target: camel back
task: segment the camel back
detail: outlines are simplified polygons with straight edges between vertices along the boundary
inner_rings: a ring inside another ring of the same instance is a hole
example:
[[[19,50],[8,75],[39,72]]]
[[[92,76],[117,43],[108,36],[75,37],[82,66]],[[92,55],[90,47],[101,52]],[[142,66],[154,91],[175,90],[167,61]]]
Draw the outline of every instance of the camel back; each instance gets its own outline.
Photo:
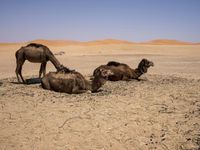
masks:
[[[121,63],[113,61],[109,61],[107,64],[107,66],[117,66],[121,65]]]
[[[44,51],[44,53],[51,62],[52,62],[56,69],[62,69],[61,66],[61,64],[60,63],[54,55],[47,46],[40,44],[35,43],[31,43],[26,46],[27,47],[42,48]]]

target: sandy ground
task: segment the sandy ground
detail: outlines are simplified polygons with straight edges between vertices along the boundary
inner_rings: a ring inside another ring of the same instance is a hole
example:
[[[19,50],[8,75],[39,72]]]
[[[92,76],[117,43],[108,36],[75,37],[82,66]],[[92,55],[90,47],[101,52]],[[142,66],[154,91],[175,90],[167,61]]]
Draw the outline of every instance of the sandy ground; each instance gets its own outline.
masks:
[[[169,45],[133,45],[120,44],[116,45],[78,46],[54,47],[50,47],[54,53],[62,51],[66,54],[57,57],[61,62],[71,68],[75,69],[88,77],[96,67],[110,60],[114,60],[126,63],[135,68],[142,58],[147,58],[155,62],[155,67],[150,69],[148,73],[142,76],[143,81],[117,82],[108,82],[102,87],[102,91],[98,93],[87,93],[76,95],[72,95],[44,90],[40,87],[40,84],[25,85],[16,83],[15,72],[15,60],[14,53],[22,45],[0,45],[0,145],[0,149],[10,150],[14,149],[21,150],[50,150],[59,149],[63,150],[68,149],[73,150],[104,149],[121,150],[125,149],[132,150],[149,150],[153,149],[166,150],[200,150],[200,50],[200,46],[196,45],[173,46]],[[26,62],[23,71],[25,78],[29,78],[38,74],[39,68],[39,64],[33,64]],[[48,70],[55,70],[52,65],[48,62]]]

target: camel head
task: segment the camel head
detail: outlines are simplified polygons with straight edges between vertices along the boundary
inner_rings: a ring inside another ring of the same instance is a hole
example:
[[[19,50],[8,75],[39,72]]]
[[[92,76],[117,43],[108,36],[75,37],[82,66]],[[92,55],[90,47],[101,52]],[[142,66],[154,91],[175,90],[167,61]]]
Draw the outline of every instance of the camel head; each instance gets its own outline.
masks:
[[[154,64],[153,62],[148,60],[144,58],[143,58],[140,63],[139,62],[138,68],[141,72],[142,73],[146,73],[148,68],[152,66],[153,68]]]
[[[76,70],[72,70],[62,65],[61,64],[57,70],[57,73],[69,73],[74,71]]]
[[[57,68],[56,66],[57,72],[60,72],[61,70],[61,72],[65,70],[67,67],[65,67],[65,66],[61,64],[61,66],[60,64]]]
[[[92,92],[97,92],[99,88],[105,84],[107,80],[110,75],[113,75],[113,72],[110,70],[100,69],[96,75],[95,73],[95,76],[92,81]]]

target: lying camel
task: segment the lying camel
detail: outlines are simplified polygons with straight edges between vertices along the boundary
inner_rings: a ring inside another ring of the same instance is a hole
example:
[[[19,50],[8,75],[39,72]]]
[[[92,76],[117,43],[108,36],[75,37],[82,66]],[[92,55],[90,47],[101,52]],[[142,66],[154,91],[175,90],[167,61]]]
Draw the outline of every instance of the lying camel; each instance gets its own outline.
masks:
[[[130,68],[128,65],[121,63],[113,61],[108,62],[108,64],[106,65],[102,65],[95,69],[93,73],[93,77],[94,76],[97,74],[99,74],[99,72],[104,71],[110,70],[113,74],[108,76],[108,80],[113,81],[123,80],[128,81],[132,79],[135,79],[140,80],[139,78],[142,74],[146,73],[148,69],[150,66],[154,66],[154,63],[146,59],[142,59],[137,68],[135,69]]]
[[[106,77],[112,74],[109,70],[101,71],[100,74],[98,72],[95,76],[92,81],[89,81],[84,78],[83,75],[78,72],[69,70],[69,69],[64,68],[66,69],[61,70],[63,71],[51,72],[45,75],[42,79],[42,86],[44,89],[51,90],[58,92],[63,92],[71,94],[76,94],[83,93],[89,90],[89,91],[93,92],[97,92],[100,87],[105,84],[107,78]]]
[[[25,83],[25,82],[22,76],[22,67],[25,61],[26,60],[27,60],[31,62],[37,63],[41,63],[40,71],[39,72],[39,77],[40,79],[43,72],[43,77],[46,73],[46,65],[48,61],[51,61],[57,70],[59,70],[63,68],[63,67],[60,63],[55,57],[48,47],[45,46],[41,44],[31,43],[24,47],[21,47],[18,51],[17,49],[16,54],[15,52],[17,66],[16,67],[16,75],[19,83],[20,81],[18,74],[19,75],[20,75],[22,82]]]

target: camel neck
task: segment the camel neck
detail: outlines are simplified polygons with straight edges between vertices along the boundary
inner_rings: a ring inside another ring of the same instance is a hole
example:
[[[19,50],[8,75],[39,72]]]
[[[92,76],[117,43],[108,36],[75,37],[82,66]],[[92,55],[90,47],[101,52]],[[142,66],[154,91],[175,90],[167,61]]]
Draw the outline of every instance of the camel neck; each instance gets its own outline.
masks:
[[[57,70],[60,69],[61,65],[60,63],[54,55],[53,54],[48,57],[48,58],[53,64]]]
[[[86,91],[87,90],[92,91],[92,82],[91,81],[85,80]]]
[[[134,78],[136,79],[140,77],[143,73],[141,72],[139,68],[135,68],[137,69],[133,70]]]
[[[106,80],[100,77],[94,77],[94,78],[92,82],[91,87],[92,92],[96,92],[101,86],[105,84]]]

